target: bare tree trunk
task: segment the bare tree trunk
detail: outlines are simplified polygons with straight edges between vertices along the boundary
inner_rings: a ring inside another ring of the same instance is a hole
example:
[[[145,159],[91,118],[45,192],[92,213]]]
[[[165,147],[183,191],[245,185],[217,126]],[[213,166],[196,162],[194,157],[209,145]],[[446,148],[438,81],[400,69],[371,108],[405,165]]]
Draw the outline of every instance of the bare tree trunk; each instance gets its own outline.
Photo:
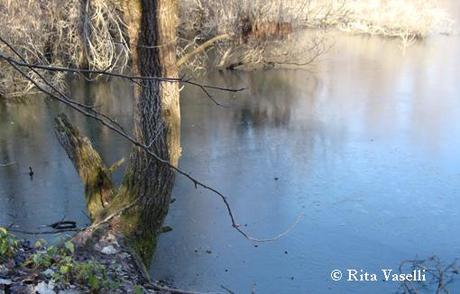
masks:
[[[85,184],[86,198],[93,222],[97,222],[109,214],[131,203],[137,203],[112,221],[112,229],[123,233],[131,246],[139,255],[145,264],[149,264],[156,245],[156,240],[169,207],[171,192],[174,181],[174,173],[168,166],[159,162],[140,148],[135,147],[132,151],[127,169],[121,187],[116,191],[110,179],[110,173],[95,150],[91,146],[89,140],[81,137],[65,118],[57,118],[57,129],[58,139],[65,148]],[[132,70],[134,75],[177,78],[178,74],[176,63],[176,46],[177,4],[176,0],[125,0],[124,5],[125,19],[127,23],[132,55]],[[156,80],[146,80],[135,86],[135,96],[134,131],[136,140],[149,147],[149,151],[153,152],[163,159],[168,160],[174,165],[178,164],[180,153],[180,128],[179,85],[175,82],[163,82]]]
[[[169,206],[171,192],[174,180],[174,173],[169,167],[156,161],[143,150],[135,147],[132,154],[120,196],[129,202],[139,198],[139,205],[122,216],[121,224],[123,232],[133,241],[132,245],[138,252],[143,260],[147,261],[152,255],[155,245],[154,241],[160,230]],[[132,67],[134,74],[145,76],[177,77],[176,52],[177,2],[173,0],[128,0],[125,9],[129,29],[130,45],[132,52]],[[138,141],[150,147],[151,151],[177,165],[180,153],[179,140],[180,113],[179,106],[179,88],[177,83],[163,82],[157,80],[143,81],[141,86],[136,86],[135,93],[135,136]]]
[[[145,76],[155,76],[173,78],[178,78],[178,71],[176,55],[176,46],[178,18],[178,7],[177,0],[125,0],[123,8],[128,26],[128,32],[133,64],[132,68],[133,74],[137,74]],[[173,165],[177,166],[181,151],[180,144],[180,116],[179,93],[179,85],[175,82],[167,82],[151,81],[159,91],[155,93],[147,93],[144,87],[136,87],[136,103],[141,102],[151,95],[159,95],[161,103],[161,115],[165,124],[164,126],[167,130],[167,141],[169,149],[169,155],[170,161]],[[140,112],[145,111],[145,107],[137,105]],[[141,112],[141,115],[137,115],[136,120],[143,116]]]

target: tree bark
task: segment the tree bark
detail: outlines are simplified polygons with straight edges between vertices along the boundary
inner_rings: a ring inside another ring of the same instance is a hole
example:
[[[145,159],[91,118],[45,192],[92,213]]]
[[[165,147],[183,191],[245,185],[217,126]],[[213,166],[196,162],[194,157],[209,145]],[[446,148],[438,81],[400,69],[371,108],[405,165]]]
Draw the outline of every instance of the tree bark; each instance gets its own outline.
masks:
[[[65,115],[61,114],[55,120],[55,130],[57,138],[67,153],[85,186],[85,196],[87,209],[93,222],[97,217],[109,204],[113,198],[113,185],[110,171],[105,166],[98,152],[93,148],[89,139],[80,135],[79,130],[73,127]]]
[[[100,156],[92,147],[88,139],[81,137],[79,132],[61,115],[56,121],[58,138],[68,154],[84,183],[88,207],[94,223],[131,203],[136,204],[111,221],[111,229],[123,233],[129,244],[148,267],[156,245],[156,239],[161,229],[164,218],[168,211],[174,179],[174,173],[169,166],[157,161],[142,148],[134,147],[121,186],[115,190],[110,179],[110,172],[104,165]],[[176,53],[177,0],[124,0],[125,20],[127,24],[132,56],[132,70],[134,75],[177,78]],[[145,80],[139,85],[135,84],[134,103],[134,134],[137,141],[149,147],[150,151],[177,166],[180,155],[180,125],[179,86],[177,82],[164,82],[156,80]]]
[[[177,0],[125,0],[123,7],[126,22],[128,26],[128,33],[132,55],[132,73],[136,75],[178,78],[178,70],[176,52],[176,47],[178,16],[178,7]],[[169,149],[169,159],[173,165],[177,166],[181,151],[180,144],[180,120],[179,85],[175,82],[168,82],[150,81],[159,92],[149,94],[145,87],[146,81],[141,87],[137,86],[135,90],[137,109],[140,113],[135,118],[136,128],[142,124],[137,123],[145,110],[144,106],[138,105],[147,97],[157,95],[161,96],[161,113],[167,132],[167,142]]]
[[[159,233],[164,219],[168,211],[174,179],[174,173],[168,166],[159,163],[140,148],[134,148],[119,197],[123,197],[125,203],[139,199],[140,203],[137,207],[122,215],[121,226],[123,231],[144,261],[148,262],[152,255],[156,245],[154,241]],[[178,74],[176,63],[176,51],[177,2],[173,0],[127,0],[124,11],[128,13],[126,18],[129,29],[130,46],[132,53],[132,70],[134,75],[177,78]],[[162,158],[170,161],[173,165],[177,165],[180,154],[179,139],[180,116],[179,101],[179,85],[175,83],[151,80],[135,86],[135,110],[134,123],[136,140],[150,147],[150,150]]]

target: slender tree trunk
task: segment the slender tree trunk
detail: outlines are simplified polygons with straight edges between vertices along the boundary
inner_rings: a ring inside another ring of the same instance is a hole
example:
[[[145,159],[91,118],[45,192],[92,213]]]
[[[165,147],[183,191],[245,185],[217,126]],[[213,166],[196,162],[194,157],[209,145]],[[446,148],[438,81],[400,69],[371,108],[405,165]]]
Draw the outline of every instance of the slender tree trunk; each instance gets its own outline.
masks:
[[[89,0],[81,0],[80,3],[80,16],[81,20],[80,37],[82,46],[82,50],[79,62],[79,67],[89,69],[89,48],[88,43],[90,36],[89,37],[90,32],[89,19],[90,17],[89,12],[90,4]]]

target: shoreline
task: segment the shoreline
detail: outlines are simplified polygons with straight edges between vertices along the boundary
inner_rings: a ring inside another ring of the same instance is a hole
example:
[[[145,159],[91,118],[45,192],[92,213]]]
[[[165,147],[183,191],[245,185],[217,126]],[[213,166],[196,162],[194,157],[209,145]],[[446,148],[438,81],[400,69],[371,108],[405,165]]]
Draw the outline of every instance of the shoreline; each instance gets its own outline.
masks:
[[[46,294],[61,293],[66,294],[89,293],[158,293],[163,294],[188,292],[152,282],[144,266],[132,251],[126,246],[123,238],[114,234],[108,230],[103,229],[87,235],[85,231],[55,246],[46,244],[42,241],[38,241],[33,244],[26,240],[18,240],[4,228],[0,228],[0,293],[35,293]],[[9,245],[6,251],[1,251],[5,244]],[[84,243],[79,243],[84,239]]]

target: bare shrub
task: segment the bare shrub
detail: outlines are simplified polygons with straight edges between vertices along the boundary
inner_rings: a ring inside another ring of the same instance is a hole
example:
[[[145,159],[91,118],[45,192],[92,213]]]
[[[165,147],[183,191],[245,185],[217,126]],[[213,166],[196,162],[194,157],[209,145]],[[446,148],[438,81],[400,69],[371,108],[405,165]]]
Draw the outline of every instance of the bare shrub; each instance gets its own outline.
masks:
[[[81,67],[97,70],[108,69],[122,71],[127,65],[129,58],[129,51],[124,35],[124,24],[122,20],[120,6],[117,1],[92,0],[71,0],[67,1],[53,0],[37,0],[19,1],[9,0],[0,2],[0,18],[1,36],[10,43],[14,45],[16,49],[24,58],[26,62],[33,64],[52,64],[56,66]],[[21,78],[17,72],[6,66],[2,66],[0,74],[0,93],[7,97],[19,97],[32,93],[33,85]],[[51,79],[54,86],[64,90],[66,85],[63,73],[53,73],[39,72]],[[2,43],[0,47],[1,53],[8,56],[18,58],[13,51]],[[33,71],[28,71],[28,75],[34,75]]]
[[[194,72],[203,71],[212,66],[225,69],[307,65],[323,54],[329,46],[324,30],[332,28],[354,33],[363,33],[399,38],[408,44],[433,32],[448,32],[452,24],[445,11],[438,7],[435,0],[225,0],[180,0],[180,21],[177,53],[179,66]],[[72,67],[81,67],[96,70],[123,71],[129,62],[129,50],[125,35],[126,27],[123,21],[120,0],[0,0],[0,35],[16,47],[27,63]],[[0,96],[19,97],[33,92],[33,85],[23,79],[9,67],[2,66],[0,72]],[[65,89],[66,82],[62,73],[42,73],[60,89]],[[0,54],[15,56],[13,52],[0,43]],[[37,74],[28,70],[29,75]]]
[[[454,283],[458,279],[459,271],[459,266],[457,258],[450,263],[443,263],[440,258],[436,256],[433,256],[426,259],[405,260],[400,263],[399,269],[399,273],[410,273],[413,271],[419,271],[425,275],[425,281],[419,281],[415,282],[408,280],[401,281],[400,288],[398,293],[405,294],[432,293],[440,294],[443,293],[450,293],[449,288],[450,284]]]
[[[426,37],[431,33],[446,33],[450,31],[452,23],[446,12],[438,6],[436,0],[269,0],[185,0],[181,2],[181,19],[179,47],[179,56],[187,60],[186,67],[192,70],[204,69],[208,57],[205,50],[197,50],[204,42],[208,42],[217,36],[227,35],[226,40],[216,40],[217,50],[213,51],[214,65],[219,67],[230,68],[259,65],[263,66],[277,64],[304,65],[321,55],[327,47],[327,42],[321,30],[333,28],[352,33],[361,33],[400,38],[406,46],[417,39]],[[318,30],[321,33],[312,34],[309,40],[299,39],[297,32],[306,28]],[[197,51],[204,54],[195,54]],[[289,54],[284,54],[287,50]]]
[[[338,23],[338,28],[344,31],[355,33],[364,33],[399,38],[406,42],[419,38],[424,38],[433,33],[449,33],[451,29],[453,21],[449,18],[447,12],[438,6],[436,1],[420,0],[391,0],[385,1],[366,0],[362,1],[348,1],[345,8],[348,12],[347,17],[340,23]]]
[[[252,1],[230,0],[187,0],[181,2],[181,23],[179,33],[179,56],[183,59],[187,58],[186,68],[195,71],[208,67],[206,63],[209,59],[206,50],[199,50],[201,54],[195,54],[202,44],[219,36],[228,36],[215,41],[211,65],[226,69],[264,67],[273,67],[281,64],[304,65],[318,57],[326,49],[324,35],[316,33],[312,34],[309,40],[299,40],[300,35],[296,33],[305,27],[303,13],[309,1],[287,0],[256,0]]]

